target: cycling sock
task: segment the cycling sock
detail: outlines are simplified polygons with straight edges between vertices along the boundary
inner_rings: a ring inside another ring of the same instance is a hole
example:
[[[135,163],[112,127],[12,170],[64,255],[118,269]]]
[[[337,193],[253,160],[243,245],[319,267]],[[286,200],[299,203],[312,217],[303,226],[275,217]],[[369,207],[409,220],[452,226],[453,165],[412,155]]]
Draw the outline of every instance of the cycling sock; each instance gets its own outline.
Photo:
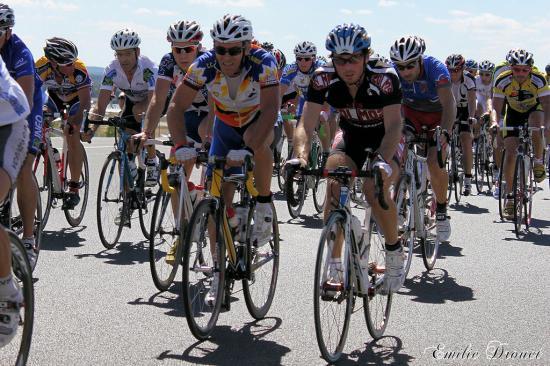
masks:
[[[439,213],[446,213],[447,209],[447,203],[441,203],[437,202],[436,212]]]
[[[465,177],[468,178],[472,178],[472,174],[465,174]]]
[[[270,191],[270,194],[266,196],[264,196],[258,195],[256,199],[258,203],[271,203],[272,201],[272,195]]]
[[[70,192],[74,192],[78,193],[80,185],[80,183],[78,182],[71,181],[67,184],[69,185],[69,190]]]
[[[391,245],[386,243],[385,246],[386,250],[389,251],[393,251],[397,250],[401,248],[401,241],[399,238],[396,243]]]

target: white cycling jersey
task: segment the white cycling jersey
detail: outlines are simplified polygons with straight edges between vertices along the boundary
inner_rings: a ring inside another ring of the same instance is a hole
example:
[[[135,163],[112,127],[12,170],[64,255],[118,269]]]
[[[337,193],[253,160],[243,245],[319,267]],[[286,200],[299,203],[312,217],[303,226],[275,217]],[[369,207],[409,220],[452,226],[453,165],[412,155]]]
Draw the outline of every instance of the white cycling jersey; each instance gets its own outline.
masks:
[[[488,85],[484,84],[483,83],[480,76],[478,75],[475,80],[476,85],[476,89],[477,103],[480,104],[482,109],[483,113],[487,112],[487,100],[491,98],[492,98],[492,83],[486,84]]]
[[[10,75],[2,59],[0,57],[0,126],[6,126],[25,119],[30,112],[30,110],[26,95],[20,86]]]
[[[144,56],[139,56],[136,69],[130,83],[120,64],[117,59],[113,60],[110,65],[105,68],[104,76],[100,90],[108,90],[112,91],[114,87],[118,88],[125,94],[128,99],[135,103],[143,101],[147,98],[149,91],[154,91],[158,70],[157,65],[151,60]]]
[[[476,86],[475,80],[473,76],[469,73],[467,71],[463,71],[463,76],[461,81],[457,83],[452,82],[452,92],[455,98],[456,103],[458,108],[468,108],[468,103],[467,94],[471,89],[475,90]]]

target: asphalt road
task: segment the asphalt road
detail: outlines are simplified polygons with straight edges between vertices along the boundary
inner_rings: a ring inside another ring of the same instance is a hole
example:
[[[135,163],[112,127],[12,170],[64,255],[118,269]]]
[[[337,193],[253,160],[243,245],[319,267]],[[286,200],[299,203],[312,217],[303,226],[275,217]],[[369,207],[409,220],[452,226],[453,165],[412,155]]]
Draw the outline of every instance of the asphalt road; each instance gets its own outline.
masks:
[[[212,339],[201,343],[197,342],[187,328],[180,295],[181,275],[169,292],[159,293],[152,282],[148,260],[148,247],[134,218],[132,230],[125,228],[119,245],[113,250],[104,250],[97,232],[95,203],[100,170],[105,157],[112,147],[108,139],[97,138],[92,145],[87,145],[91,176],[91,189],[87,212],[82,227],[70,228],[60,210],[53,210],[44,234],[44,240],[35,276],[36,313],[30,365],[169,365],[192,364],[217,365],[325,365],[320,356],[314,332],[312,287],[315,257],[322,221],[315,215],[311,198],[307,202],[301,219],[291,221],[284,201],[276,194],[276,204],[282,240],[279,280],[273,305],[265,320],[254,322],[248,313],[239,287],[230,313],[222,313]],[[550,283],[547,278],[550,268],[550,193],[545,181],[545,189],[535,195],[533,229],[524,239],[516,240],[512,223],[499,221],[497,202],[490,196],[469,196],[458,206],[451,206],[452,228],[451,244],[440,247],[440,257],[433,272],[425,272],[420,256],[415,257],[406,283],[394,299],[391,316],[385,337],[375,341],[368,335],[362,309],[355,309],[342,364],[495,365],[550,365]],[[521,360],[526,354],[530,351],[531,360]]]

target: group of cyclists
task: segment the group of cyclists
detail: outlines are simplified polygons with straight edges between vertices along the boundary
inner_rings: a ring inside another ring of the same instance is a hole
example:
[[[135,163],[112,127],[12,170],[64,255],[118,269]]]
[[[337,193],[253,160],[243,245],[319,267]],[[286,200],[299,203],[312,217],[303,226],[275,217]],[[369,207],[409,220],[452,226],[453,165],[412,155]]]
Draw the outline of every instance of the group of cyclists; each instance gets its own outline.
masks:
[[[224,157],[234,165],[228,172],[239,172],[239,164],[249,155],[253,155],[255,184],[258,191],[252,240],[259,247],[270,239],[273,218],[271,183],[274,162],[272,144],[285,131],[290,155],[284,169],[291,172],[307,166],[313,137],[321,124],[327,132],[320,136],[325,170],[345,166],[355,171],[364,168],[368,148],[376,152],[369,169],[379,169],[383,178],[383,194],[389,206],[384,210],[375,196],[373,179],[366,179],[362,189],[385,239],[386,258],[384,286],[387,292],[397,292],[404,282],[404,258],[396,207],[390,192],[399,176],[404,160],[406,134],[420,136],[427,126],[430,143],[427,155],[430,184],[436,199],[436,236],[440,242],[450,241],[451,231],[447,195],[449,177],[446,169],[439,164],[434,134],[435,128],[441,126],[441,142],[448,143],[455,123],[459,124],[465,196],[470,195],[472,185],[473,149],[479,130],[485,122],[491,127],[528,125],[550,129],[550,94],[547,65],[546,76],[535,67],[532,53],[522,49],[512,49],[499,66],[489,61],[478,63],[453,53],[443,62],[427,54],[424,40],[416,36],[405,36],[396,40],[389,49],[389,59],[373,52],[370,36],[362,26],[355,24],[338,25],[328,33],[325,44],[331,62],[324,62],[313,42],[303,41],[294,47],[295,62],[287,65],[285,55],[268,43],[260,44],[255,40],[251,22],[241,15],[226,15],[215,23],[210,31],[214,47],[208,51],[201,45],[205,34],[196,21],[182,20],[169,26],[166,37],[171,48],[158,65],[140,52],[141,37],[131,29],[120,30],[112,36],[110,46],[116,57],[105,69],[96,105],[91,104],[92,81],[74,43],[61,37],[47,38],[43,55],[35,62],[30,51],[14,32],[15,14],[8,5],[0,4],[0,201],[5,198],[12,186],[17,185],[19,206],[24,226],[22,239],[32,262],[34,248],[33,223],[39,191],[33,179],[32,165],[41,143],[43,110],[52,113],[66,110],[68,117],[64,130],[69,152],[69,194],[64,204],[69,208],[78,205],[82,160],[80,141],[93,141],[98,126],[82,129],[86,113],[89,121],[102,120],[117,89],[125,96],[121,114],[137,145],[154,136],[161,117],[165,114],[174,146],[171,152],[190,177],[197,153],[194,143],[210,142],[209,155]],[[11,269],[9,243],[5,230],[0,226],[0,303],[20,304],[21,291]],[[0,307],[0,347],[8,343],[17,330],[17,306]],[[495,166],[499,168],[503,149],[514,152],[518,145],[517,132],[495,133]],[[153,147],[146,147],[146,185],[155,187],[159,179],[159,162]],[[534,174],[537,183],[545,179],[542,135],[533,135],[535,157]],[[339,187],[337,181],[329,180],[324,209],[324,219],[338,204]],[[342,281],[342,259],[335,257],[330,262],[326,280],[327,288]],[[289,103],[296,105],[296,126],[282,119],[280,109]],[[505,181],[512,181],[514,154],[506,154],[502,173]],[[233,204],[234,187],[228,186],[224,195],[229,220],[235,215]],[[129,162],[135,166],[136,147],[128,148]],[[513,203],[509,199],[505,207],[505,217],[513,215]],[[494,190],[502,189],[511,198],[511,184]]]

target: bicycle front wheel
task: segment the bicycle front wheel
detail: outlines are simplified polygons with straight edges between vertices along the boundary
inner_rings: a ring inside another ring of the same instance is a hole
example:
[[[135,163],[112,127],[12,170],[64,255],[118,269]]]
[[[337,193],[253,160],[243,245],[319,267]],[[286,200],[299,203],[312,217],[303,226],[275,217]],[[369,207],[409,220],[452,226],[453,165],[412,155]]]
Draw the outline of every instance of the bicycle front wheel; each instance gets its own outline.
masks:
[[[499,214],[501,221],[505,221],[504,215],[503,210],[504,212],[504,204],[506,193],[506,189],[504,186],[503,176],[504,174],[504,164],[506,156],[506,150],[503,150],[500,167],[498,184],[499,190],[498,204],[499,208]]]
[[[42,210],[41,224],[43,230],[44,229],[48,220],[52,204],[52,171],[46,156],[39,152],[35,159],[33,169],[37,181]]]
[[[323,358],[328,362],[336,362],[340,357],[346,341],[353,305],[353,294],[349,270],[349,259],[345,255],[344,235],[346,228],[346,220],[342,212],[334,211],[330,213],[326,224],[322,231],[317,254],[314,281],[314,318],[317,342]]]
[[[477,141],[474,158],[474,164],[475,176],[474,174],[475,183],[478,194],[484,193],[483,188],[484,181],[485,177],[485,151],[486,153],[485,139],[483,134],[481,134]]]
[[[192,333],[197,339],[202,340],[208,338],[216,324],[221,308],[224,291],[225,265],[225,248],[220,223],[215,223],[216,211],[216,200],[207,198],[202,200],[195,209],[186,230],[182,256],[182,294],[187,322]]]
[[[422,207],[419,207],[423,214],[419,216],[423,219],[422,225],[424,225],[423,234],[420,240],[422,252],[422,256],[425,267],[428,271],[433,269],[437,259],[439,243],[436,232],[436,206],[437,206],[434,193],[430,190],[423,196]]]
[[[145,171],[140,169],[138,174],[142,177],[138,181],[139,193],[137,193],[137,199],[139,207],[138,212],[140,225],[142,232],[146,239],[150,239],[152,237],[153,233],[150,231],[153,217],[153,211],[157,195],[159,194],[159,186],[151,187],[145,187],[144,183],[144,179]]]
[[[12,265],[12,275],[22,289],[23,299],[22,303],[17,304],[20,330],[19,328],[16,335],[9,344],[2,348],[0,355],[0,364],[5,365],[25,365],[27,362],[31,345],[34,319],[34,294],[32,272],[27,256],[25,248],[17,236],[12,232],[8,230],[8,235],[11,249]]]
[[[85,214],[86,209],[88,200],[89,188],[89,168],[86,150],[82,144],[80,144],[83,159],[82,166],[81,174],[79,178],[79,190],[80,200],[79,204],[72,209],[65,209],[64,212],[66,219],[71,226],[74,227],[78,226],[82,221]],[[64,170],[67,172],[67,162]],[[66,157],[65,161],[68,162],[68,157]]]
[[[121,174],[120,176],[121,165],[120,154],[117,152],[113,152],[107,158],[103,166],[100,176],[97,199],[97,216],[98,232],[103,246],[108,249],[112,249],[119,240],[127,213],[126,193],[121,183]]]
[[[415,235],[413,235],[415,228],[415,222],[414,217],[415,213],[414,208],[414,201],[410,187],[410,179],[404,175],[400,179],[395,190],[395,199],[398,217],[399,233],[401,236],[403,243],[403,250],[405,258],[404,263],[405,274],[404,275],[406,279],[412,262],[415,239]]]
[[[273,214],[272,227],[272,234],[269,242],[259,247],[252,244],[251,236],[253,228],[252,218],[254,209],[249,210],[247,237],[246,242],[248,256],[247,265],[250,274],[249,279],[243,279],[243,291],[245,300],[248,310],[252,317],[258,320],[264,318],[271,306],[274,296],[278,277],[279,261],[279,233],[278,222],[274,204],[271,204]]]
[[[523,234],[522,229],[523,220],[525,219],[524,214],[526,193],[525,180],[524,156],[517,156],[516,161],[514,175],[513,187],[514,197],[514,225],[515,233],[518,238]]]
[[[290,216],[294,219],[298,217],[301,213],[304,204],[306,192],[307,188],[306,177],[296,175],[290,179],[287,177],[285,184],[286,185],[285,190],[287,205],[289,212]]]
[[[327,179],[323,177],[315,177],[315,183],[313,191],[313,199],[315,208],[318,213],[322,213],[324,209],[325,199],[326,199],[327,183]],[[322,154],[318,154],[317,159],[317,163],[316,168],[321,168],[324,163]]]

